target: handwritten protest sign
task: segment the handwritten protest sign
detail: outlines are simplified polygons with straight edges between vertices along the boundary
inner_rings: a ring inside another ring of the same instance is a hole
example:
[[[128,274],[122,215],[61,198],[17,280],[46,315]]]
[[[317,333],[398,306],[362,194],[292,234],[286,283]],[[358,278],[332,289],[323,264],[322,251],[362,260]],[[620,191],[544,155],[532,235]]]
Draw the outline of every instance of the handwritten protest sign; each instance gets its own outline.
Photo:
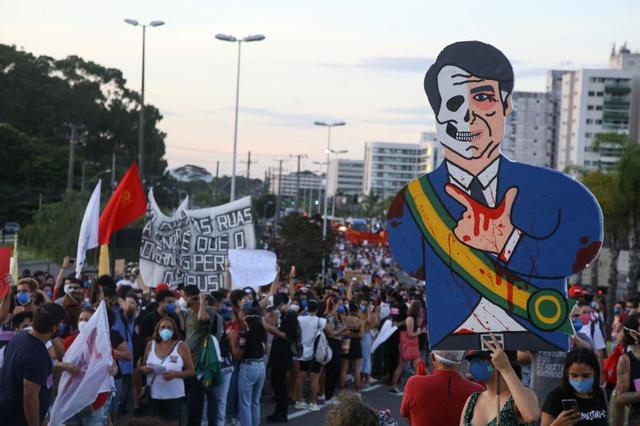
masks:
[[[277,273],[276,264],[277,259],[275,253],[265,250],[229,250],[229,261],[233,288],[256,287],[270,284],[275,278]]]
[[[159,209],[150,190],[148,211],[143,229],[140,253],[140,269],[145,285],[153,287],[164,281],[172,286],[196,284],[201,291],[213,291],[222,287],[223,275],[229,249],[255,248],[254,222],[251,206],[251,198],[247,197],[222,205],[205,209],[189,210],[182,206],[171,216],[164,215]]]

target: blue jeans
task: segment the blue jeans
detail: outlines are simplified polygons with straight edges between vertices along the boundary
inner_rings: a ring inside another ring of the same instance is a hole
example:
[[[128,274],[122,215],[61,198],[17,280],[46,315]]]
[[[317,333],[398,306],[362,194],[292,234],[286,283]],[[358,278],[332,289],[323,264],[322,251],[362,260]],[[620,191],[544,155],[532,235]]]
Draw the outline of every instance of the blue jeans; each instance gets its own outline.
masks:
[[[259,426],[260,422],[260,399],[265,379],[265,365],[264,361],[247,363],[241,363],[239,368],[238,381],[239,413],[239,418],[242,426]]]
[[[214,411],[210,408],[208,408],[208,418],[209,426],[225,426],[225,418],[227,399],[233,373],[233,367],[232,367],[225,371],[223,369],[224,378],[224,382],[221,384],[213,388],[214,395],[214,399],[216,406]]]

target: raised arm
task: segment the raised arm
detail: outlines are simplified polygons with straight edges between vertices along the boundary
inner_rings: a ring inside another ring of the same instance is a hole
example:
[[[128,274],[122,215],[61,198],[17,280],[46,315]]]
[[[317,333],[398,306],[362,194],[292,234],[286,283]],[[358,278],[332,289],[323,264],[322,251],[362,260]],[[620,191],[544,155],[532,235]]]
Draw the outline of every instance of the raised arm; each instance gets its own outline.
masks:
[[[630,364],[629,355],[624,354],[618,359],[617,372],[616,395],[616,403],[620,405],[631,405],[640,401],[640,392],[636,392],[630,391],[631,386],[630,371]]]

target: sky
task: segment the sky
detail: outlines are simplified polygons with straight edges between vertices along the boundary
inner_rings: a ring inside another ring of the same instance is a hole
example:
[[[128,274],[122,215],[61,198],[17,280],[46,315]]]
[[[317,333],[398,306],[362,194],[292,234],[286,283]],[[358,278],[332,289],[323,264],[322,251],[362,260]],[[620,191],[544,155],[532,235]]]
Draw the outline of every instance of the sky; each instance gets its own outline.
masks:
[[[125,24],[125,17],[144,22],[163,20],[167,25],[147,29],[145,99],[164,114],[159,127],[166,133],[167,159],[171,168],[194,163],[214,173],[219,160],[221,174],[231,173],[238,45],[214,39],[216,32],[235,35],[265,34],[265,41],[242,44],[237,173],[247,174],[247,152],[252,152],[251,177],[261,177],[282,158],[286,171],[296,171],[295,155],[304,154],[302,169],[319,170],[313,161],[324,161],[327,130],[313,125],[314,121],[345,121],[348,125],[332,130],[331,148],[349,151],[340,158],[364,159],[364,141],[419,142],[421,132],[434,130],[434,119],[422,87],[424,74],[442,47],[457,41],[475,39],[493,44],[508,55],[516,72],[515,90],[544,91],[546,69],[557,68],[606,67],[612,45],[627,42],[632,51],[640,48],[640,34],[637,30],[640,2],[629,0],[589,1],[503,1],[361,0],[312,2],[307,0],[237,0],[233,1],[201,0],[0,0],[0,43],[13,44],[29,52],[61,58],[72,54],[123,71],[128,86],[139,91],[141,79],[141,28]]]

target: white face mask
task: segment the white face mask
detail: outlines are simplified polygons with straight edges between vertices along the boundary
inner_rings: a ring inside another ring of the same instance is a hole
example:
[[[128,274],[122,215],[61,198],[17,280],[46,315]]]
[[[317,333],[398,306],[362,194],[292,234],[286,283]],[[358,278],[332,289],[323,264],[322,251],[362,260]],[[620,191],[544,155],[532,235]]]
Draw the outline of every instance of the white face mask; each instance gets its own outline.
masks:
[[[78,324],[78,329],[80,333],[82,333],[84,329],[85,330],[88,323],[88,321],[79,321]]]

